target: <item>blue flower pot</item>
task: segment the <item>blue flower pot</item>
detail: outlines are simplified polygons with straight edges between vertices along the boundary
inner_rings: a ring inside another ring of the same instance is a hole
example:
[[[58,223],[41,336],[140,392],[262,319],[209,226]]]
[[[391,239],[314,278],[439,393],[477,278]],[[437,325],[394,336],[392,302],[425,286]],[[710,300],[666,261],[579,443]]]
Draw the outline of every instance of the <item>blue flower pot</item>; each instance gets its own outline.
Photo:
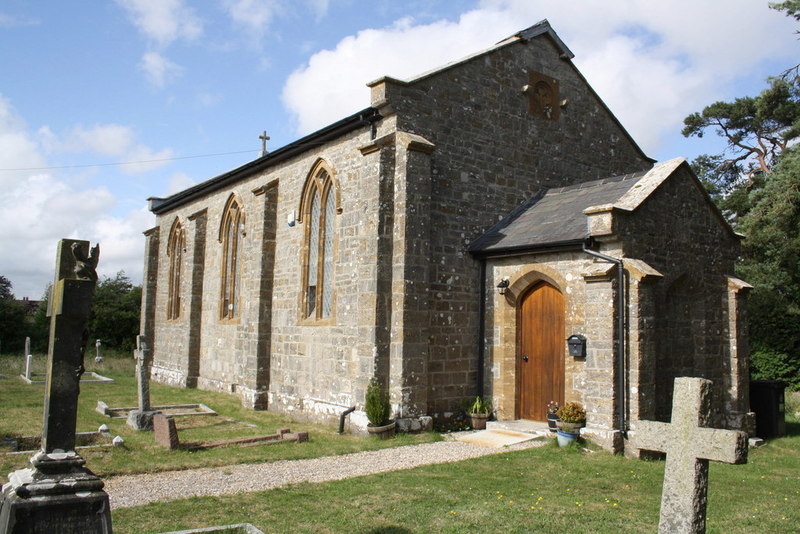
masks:
[[[568,446],[572,443],[576,441],[578,437],[578,434],[566,432],[559,430],[557,432],[557,439],[559,447],[563,448]]]

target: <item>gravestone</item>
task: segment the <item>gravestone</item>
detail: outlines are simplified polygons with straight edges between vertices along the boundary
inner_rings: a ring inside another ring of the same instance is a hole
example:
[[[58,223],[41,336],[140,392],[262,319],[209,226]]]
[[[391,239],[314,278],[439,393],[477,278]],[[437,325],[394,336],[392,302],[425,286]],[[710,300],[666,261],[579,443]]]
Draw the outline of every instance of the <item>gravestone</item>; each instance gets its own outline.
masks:
[[[89,242],[63,239],[58,244],[55,279],[50,298],[50,330],[41,449],[30,460],[33,467],[9,473],[9,483],[5,484],[0,495],[0,534],[19,534],[33,532],[55,532],[67,534],[110,533],[112,529],[108,494],[102,490],[104,483],[85,467],[85,461],[75,452],[77,413],[80,378],[84,371],[84,352],[88,336],[87,324],[97,277],[95,269],[99,255],[99,245],[89,251]]]
[[[32,371],[32,354],[30,348],[30,337],[26,337],[25,342],[25,347],[24,351],[25,357],[25,378],[31,381]]]
[[[701,378],[680,377],[675,379],[671,423],[638,420],[633,444],[640,449],[666,453],[666,459],[659,525],[659,533],[704,533],[707,502],[708,474],[708,461],[715,461],[736,464],[747,463],[747,436],[744,432],[709,428],[712,382]]]
[[[129,411],[127,421],[128,425],[137,430],[153,430],[153,416],[161,412],[157,410],[151,410],[149,381],[150,377],[150,362],[151,364],[150,352],[146,346],[145,336],[137,335],[137,347],[134,351],[134,356],[137,360],[136,369],[136,373],[138,388],[138,409]]]

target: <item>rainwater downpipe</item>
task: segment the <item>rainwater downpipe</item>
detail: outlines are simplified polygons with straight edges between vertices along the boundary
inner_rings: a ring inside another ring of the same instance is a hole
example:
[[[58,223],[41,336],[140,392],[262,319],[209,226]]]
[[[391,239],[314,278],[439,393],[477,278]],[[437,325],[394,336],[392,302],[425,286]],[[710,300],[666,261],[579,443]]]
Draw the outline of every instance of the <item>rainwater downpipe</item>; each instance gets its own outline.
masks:
[[[618,284],[617,339],[618,352],[617,367],[617,391],[619,392],[618,413],[618,424],[620,432],[625,436],[626,430],[626,396],[627,392],[625,388],[626,382],[625,369],[626,371],[625,358],[625,315],[626,307],[625,280],[623,263],[621,259],[615,258],[590,249],[591,242],[591,238],[587,238],[582,245],[583,252],[606,261],[616,264],[618,276]]]
[[[357,408],[354,406],[352,406],[346,410],[342,413],[340,414],[338,434],[343,434],[344,432],[345,418]]]

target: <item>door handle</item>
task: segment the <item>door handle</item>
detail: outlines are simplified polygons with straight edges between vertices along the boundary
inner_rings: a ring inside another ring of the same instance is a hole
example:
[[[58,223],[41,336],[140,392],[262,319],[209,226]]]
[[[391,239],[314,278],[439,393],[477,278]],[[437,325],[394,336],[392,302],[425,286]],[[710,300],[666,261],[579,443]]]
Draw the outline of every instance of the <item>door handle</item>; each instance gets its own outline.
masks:
[[[522,358],[523,361],[526,362],[530,359],[529,358],[527,355],[523,355]]]

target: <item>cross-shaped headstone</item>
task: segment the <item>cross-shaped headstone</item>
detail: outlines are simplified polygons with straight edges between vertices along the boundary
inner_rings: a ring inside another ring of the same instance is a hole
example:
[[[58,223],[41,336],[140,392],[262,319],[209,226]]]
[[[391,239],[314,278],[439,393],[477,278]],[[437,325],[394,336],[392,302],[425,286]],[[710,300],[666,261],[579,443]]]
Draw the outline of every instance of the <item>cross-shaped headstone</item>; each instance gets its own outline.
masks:
[[[267,155],[268,151],[267,152],[266,145],[267,141],[271,139],[267,134],[268,133],[264,130],[260,136],[259,137],[259,138],[262,142],[262,148],[261,155],[262,157],[266,155]]]
[[[150,356],[149,351],[146,346],[145,336],[139,334],[136,339],[137,347],[134,352],[136,360],[136,372],[138,384],[138,392],[139,410],[144,412],[151,410],[150,403],[149,376],[150,372]]]
[[[705,533],[708,479],[708,461],[714,461],[737,464],[746,463],[747,455],[747,436],[744,432],[709,428],[712,382],[701,378],[680,377],[675,379],[671,423],[639,420],[635,432],[634,445],[640,449],[666,453],[666,459],[659,525],[659,533]]]

